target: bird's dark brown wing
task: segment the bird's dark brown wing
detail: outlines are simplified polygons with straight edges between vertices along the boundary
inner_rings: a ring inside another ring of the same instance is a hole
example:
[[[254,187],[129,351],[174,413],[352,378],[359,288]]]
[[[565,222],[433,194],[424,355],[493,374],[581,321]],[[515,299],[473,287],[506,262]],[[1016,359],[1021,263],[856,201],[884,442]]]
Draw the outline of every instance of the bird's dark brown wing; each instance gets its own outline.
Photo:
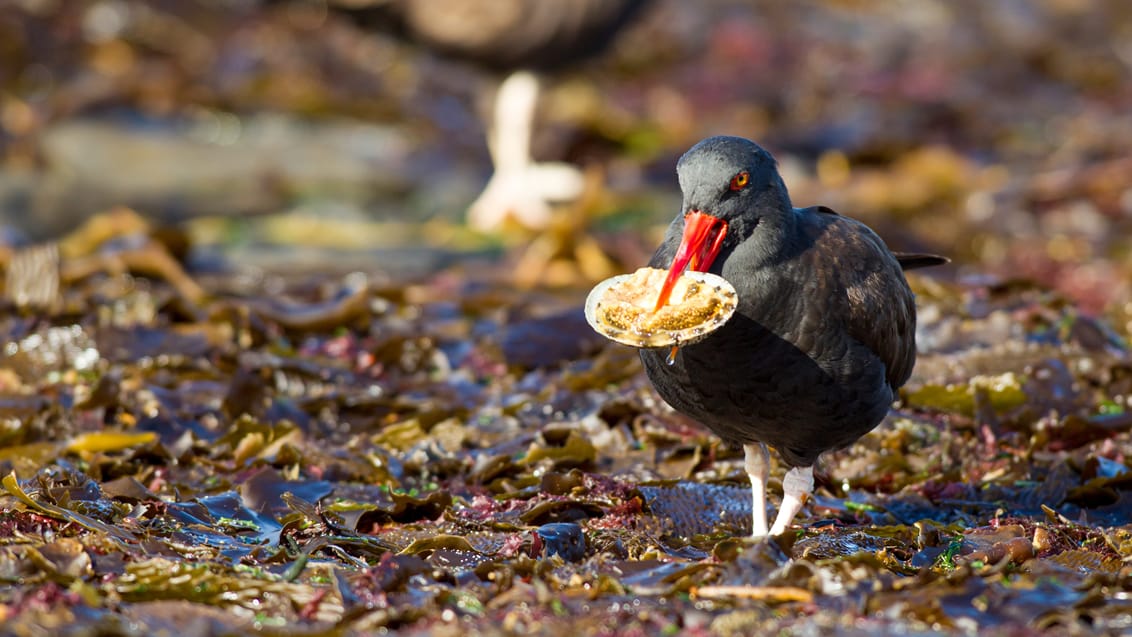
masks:
[[[909,270],[942,265],[950,263],[950,259],[946,257],[929,253],[915,253],[893,252],[902,269],[906,271]],[[824,205],[820,205],[805,209],[805,212],[810,212],[833,216],[837,217],[841,217],[840,213]]]
[[[828,208],[820,207],[801,211],[815,246],[807,253],[812,261],[807,269],[823,281],[823,294],[839,295],[841,303],[830,303],[829,308],[839,308],[840,316],[827,316],[826,320],[842,320],[845,333],[873,352],[884,363],[887,383],[895,390],[910,377],[915,360],[915,312],[914,297],[902,272],[902,264],[878,235],[864,224],[851,218],[834,214]]]

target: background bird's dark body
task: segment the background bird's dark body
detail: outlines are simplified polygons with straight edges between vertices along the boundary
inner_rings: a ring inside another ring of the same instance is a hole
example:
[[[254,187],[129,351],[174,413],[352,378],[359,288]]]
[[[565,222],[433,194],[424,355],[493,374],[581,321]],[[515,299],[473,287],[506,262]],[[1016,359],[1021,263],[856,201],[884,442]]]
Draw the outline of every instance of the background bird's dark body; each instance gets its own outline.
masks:
[[[647,0],[339,0],[329,2],[336,11],[364,27],[386,30],[423,45],[441,54],[472,62],[497,70],[523,68],[540,71],[553,70],[601,53],[609,44],[615,34],[647,4]]]

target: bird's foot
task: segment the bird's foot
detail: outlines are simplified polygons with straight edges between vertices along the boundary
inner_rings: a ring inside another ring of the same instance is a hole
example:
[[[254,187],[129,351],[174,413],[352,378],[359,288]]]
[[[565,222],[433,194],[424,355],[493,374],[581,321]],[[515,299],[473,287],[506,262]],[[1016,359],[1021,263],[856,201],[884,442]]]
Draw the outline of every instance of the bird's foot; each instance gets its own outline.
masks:
[[[538,164],[533,163],[517,168],[499,170],[494,174],[483,192],[469,208],[468,219],[470,226],[481,231],[491,231],[499,228],[510,217],[524,227],[537,230],[545,229],[550,224],[553,204],[570,202],[579,198],[584,190],[585,180],[582,172],[575,167],[565,163],[552,163]]]
[[[795,467],[789,470],[784,477],[783,482],[784,496],[774,523],[770,531],[770,535],[781,535],[792,522],[794,518],[800,510],[806,498],[812,494],[814,486],[813,467]]]

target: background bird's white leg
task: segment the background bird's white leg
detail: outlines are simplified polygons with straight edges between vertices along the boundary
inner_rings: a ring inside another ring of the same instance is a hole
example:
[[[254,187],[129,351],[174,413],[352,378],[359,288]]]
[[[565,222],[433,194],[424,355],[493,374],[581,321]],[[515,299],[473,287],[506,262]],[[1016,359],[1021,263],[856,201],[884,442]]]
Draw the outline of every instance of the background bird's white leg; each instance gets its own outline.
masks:
[[[813,466],[806,467],[795,467],[789,470],[784,477],[783,482],[784,496],[773,526],[770,531],[770,535],[781,535],[792,522],[794,518],[800,510],[806,497],[812,494],[814,486]]]
[[[538,78],[530,71],[520,70],[511,74],[501,83],[495,101],[493,119],[488,132],[488,146],[496,171],[522,170],[531,163],[530,148],[534,117],[539,91]]]
[[[744,445],[745,457],[745,468],[751,482],[752,494],[752,537],[766,537],[768,528],[766,501],[766,486],[769,473],[769,454],[766,446],[761,443]]]
[[[576,199],[584,189],[584,179],[578,168],[562,163],[534,164],[530,151],[535,112],[539,93],[539,79],[532,71],[519,70],[504,79],[496,95],[491,122],[488,128],[488,146],[492,159],[494,172],[485,189],[468,210],[469,223],[478,230],[496,230],[510,214],[526,228],[539,229],[547,227],[551,219],[551,202],[561,202]]]

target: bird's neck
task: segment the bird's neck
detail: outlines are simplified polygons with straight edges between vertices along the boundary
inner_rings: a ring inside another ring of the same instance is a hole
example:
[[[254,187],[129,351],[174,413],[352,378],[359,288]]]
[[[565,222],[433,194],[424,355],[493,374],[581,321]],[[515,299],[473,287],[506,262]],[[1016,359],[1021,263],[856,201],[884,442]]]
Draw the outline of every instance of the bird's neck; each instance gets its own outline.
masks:
[[[764,215],[761,225],[765,224],[770,229],[787,236],[792,234],[797,223],[797,212],[784,185],[780,183],[779,187],[768,189],[760,195],[759,202],[760,209],[773,212]]]
[[[780,259],[783,253],[793,250],[792,241],[797,234],[798,214],[794,208],[784,186],[777,188],[771,188],[762,193],[756,201],[757,209],[761,212],[757,216],[739,219],[732,224],[740,226],[731,229],[745,251],[752,251],[753,255],[746,257],[760,263],[769,263]]]

